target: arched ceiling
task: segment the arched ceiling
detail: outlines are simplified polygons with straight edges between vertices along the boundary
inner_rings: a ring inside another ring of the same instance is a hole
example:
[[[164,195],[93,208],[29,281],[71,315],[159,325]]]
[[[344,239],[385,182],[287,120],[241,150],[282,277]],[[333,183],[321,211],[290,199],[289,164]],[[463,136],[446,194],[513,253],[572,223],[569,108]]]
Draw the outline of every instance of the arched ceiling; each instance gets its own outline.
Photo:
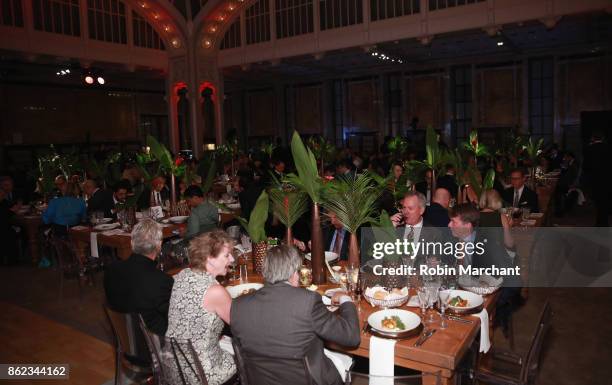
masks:
[[[154,28],[166,45],[170,54],[174,50],[182,50],[186,45],[188,33],[185,20],[181,14],[168,1],[162,0],[122,0],[128,4]]]

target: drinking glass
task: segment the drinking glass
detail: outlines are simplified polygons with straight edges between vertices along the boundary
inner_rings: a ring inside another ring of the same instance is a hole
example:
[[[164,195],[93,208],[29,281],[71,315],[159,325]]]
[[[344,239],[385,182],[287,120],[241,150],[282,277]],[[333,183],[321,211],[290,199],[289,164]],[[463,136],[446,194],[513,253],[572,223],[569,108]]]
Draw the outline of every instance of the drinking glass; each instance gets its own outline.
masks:
[[[246,264],[242,264],[240,265],[239,266],[239,278],[241,283],[247,283],[248,281],[248,271],[247,266]]]
[[[425,282],[425,288],[428,293],[428,306],[431,310],[429,314],[429,323],[434,322],[434,317],[433,313],[434,305],[437,301],[438,297],[438,292],[441,286],[441,283],[439,279],[433,279]]]
[[[444,329],[448,327],[447,322],[445,317],[445,313],[447,306],[450,294],[450,290],[445,290],[445,288],[441,288],[439,292],[439,298],[441,317],[441,324],[439,328]]]
[[[309,267],[305,266],[302,266],[299,271],[299,275],[300,283],[302,286],[307,287],[311,285],[312,283],[312,271]]]
[[[348,287],[348,274],[345,272],[339,272],[338,274],[339,280],[340,286],[341,284],[342,289],[346,291]]]
[[[429,293],[424,286],[417,288],[417,295],[418,297],[421,310],[422,318],[422,322],[425,323],[427,322],[425,315],[429,301],[428,295]]]
[[[529,220],[530,214],[530,208],[523,208],[521,209],[522,215],[522,220],[525,221]]]

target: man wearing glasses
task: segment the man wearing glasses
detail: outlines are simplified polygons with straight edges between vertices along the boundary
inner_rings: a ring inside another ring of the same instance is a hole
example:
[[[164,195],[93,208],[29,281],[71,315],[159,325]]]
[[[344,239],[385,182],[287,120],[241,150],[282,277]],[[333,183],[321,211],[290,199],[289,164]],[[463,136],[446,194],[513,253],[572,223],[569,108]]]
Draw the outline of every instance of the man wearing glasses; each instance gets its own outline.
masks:
[[[528,188],[525,184],[526,177],[523,170],[519,169],[516,169],[511,172],[511,187],[505,189],[502,196],[505,202],[506,202],[513,207],[520,208],[529,208],[531,212],[539,212],[537,193]]]

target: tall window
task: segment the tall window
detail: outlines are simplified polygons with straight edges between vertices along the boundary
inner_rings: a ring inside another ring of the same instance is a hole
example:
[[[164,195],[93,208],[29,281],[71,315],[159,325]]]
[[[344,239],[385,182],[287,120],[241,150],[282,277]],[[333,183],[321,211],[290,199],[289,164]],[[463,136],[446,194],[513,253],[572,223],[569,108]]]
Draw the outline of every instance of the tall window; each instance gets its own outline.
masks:
[[[247,9],[245,14],[246,30],[246,44],[254,44],[270,40],[270,19],[269,2],[266,0],[259,0]]]
[[[20,0],[0,0],[0,24],[8,26],[22,27],[24,26],[23,19],[23,14],[22,5]]]
[[[289,37],[303,34],[312,33],[314,29],[313,22],[313,11],[312,0],[275,0],[276,14],[276,37],[280,39],[281,38]]]
[[[126,13],[125,6],[120,0],[88,0],[88,10],[89,38],[114,43],[127,44],[126,19]]]
[[[453,68],[451,78],[452,84],[451,95],[452,93],[453,115],[453,126],[457,140],[462,140],[468,137],[472,123],[472,73],[470,65]]]
[[[334,140],[338,145],[337,140],[339,134],[342,140],[339,144],[343,144],[344,138],[344,96],[344,85],[342,80],[337,80],[333,82],[333,111],[334,109],[333,120],[334,129],[335,135]]]
[[[537,137],[551,138],[553,131],[553,117],[554,113],[553,108],[553,59],[535,59],[530,61],[529,66],[529,127],[532,134]]]
[[[485,1],[486,0],[429,0],[429,9],[430,11],[465,5],[472,4]]]
[[[331,29],[336,28],[363,23],[363,8],[361,0],[320,0],[320,26],[321,30]]]
[[[402,74],[392,74],[387,77],[387,90],[388,122],[390,133],[395,133],[399,136],[403,136],[402,123],[402,92],[401,90]]]
[[[133,29],[133,37],[134,45],[139,47],[155,49],[162,50],[166,50],[162,40],[158,34],[148,22],[134,11],[132,11]]]
[[[79,0],[32,0],[34,27],[36,30],[73,36],[80,36],[80,27],[79,4]]]
[[[403,16],[418,13],[420,12],[420,0],[370,0],[371,12],[371,20],[374,21],[381,20]]]
[[[240,18],[237,18],[234,22],[226,32],[220,46],[220,50],[234,48],[241,46],[241,35],[240,22]]]

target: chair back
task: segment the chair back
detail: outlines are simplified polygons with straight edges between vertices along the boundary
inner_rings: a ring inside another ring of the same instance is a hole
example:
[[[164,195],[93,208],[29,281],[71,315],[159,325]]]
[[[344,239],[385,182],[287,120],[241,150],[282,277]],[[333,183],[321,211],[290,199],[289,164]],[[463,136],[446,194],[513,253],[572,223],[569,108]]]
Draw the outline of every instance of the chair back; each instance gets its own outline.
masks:
[[[80,264],[70,241],[53,235],[50,239],[50,242],[56,255],[58,266],[61,271],[66,274],[71,275],[78,277],[80,270]]]
[[[269,357],[261,355],[250,355],[245,353],[236,338],[232,338],[232,343],[241,385],[255,385],[259,384],[278,385],[283,385],[287,384],[296,385],[315,385],[310,366],[307,357],[299,359]]]
[[[365,385],[374,384],[397,385],[419,385],[423,383],[439,385],[441,384],[441,378],[439,373],[428,373],[424,372],[419,374],[399,376],[377,376],[349,371],[344,385]]]
[[[524,362],[521,368],[520,379],[522,383],[529,383],[537,374],[539,367],[541,353],[544,340],[551,326],[553,313],[549,302],[546,302],[540,315],[539,320]]]
[[[104,307],[105,312],[110,322],[118,351],[129,363],[138,367],[149,368],[151,363],[149,350],[146,343],[145,338],[138,324],[138,315],[131,313],[121,313],[114,310],[105,304]]]
[[[151,353],[151,358],[156,384],[161,385],[208,385],[204,370],[198,356],[190,340],[181,340],[157,335],[148,329],[141,316],[139,318],[140,326],[145,336],[145,339]]]

